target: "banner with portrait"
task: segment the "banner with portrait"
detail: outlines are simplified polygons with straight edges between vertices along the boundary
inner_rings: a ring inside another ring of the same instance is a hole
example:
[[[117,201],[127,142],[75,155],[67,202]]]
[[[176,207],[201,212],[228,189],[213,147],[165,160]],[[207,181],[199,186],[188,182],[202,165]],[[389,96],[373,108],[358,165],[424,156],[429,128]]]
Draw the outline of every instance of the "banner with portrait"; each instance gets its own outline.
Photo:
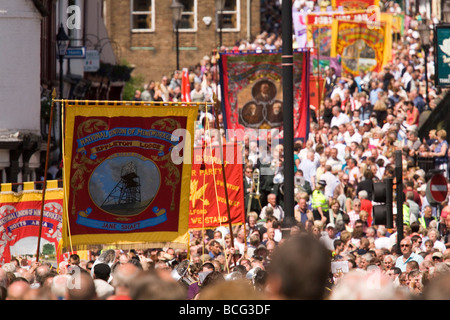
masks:
[[[262,53],[220,53],[221,85],[221,96],[228,98],[222,100],[223,121],[226,129],[240,130],[254,129],[282,129],[283,121],[282,57],[280,52],[266,52]],[[294,138],[299,139],[306,139],[309,128],[309,95],[308,90],[309,68],[309,51],[293,51],[293,73],[294,77],[293,92],[294,101],[293,106]]]
[[[343,75],[349,75],[358,76],[361,70],[365,73],[374,71],[378,72],[391,60],[391,51],[390,47],[392,43],[391,24],[388,20],[378,22],[376,26],[371,27],[365,22],[334,20],[332,27],[332,34],[331,57],[340,57]]]
[[[64,204],[65,218],[63,233],[64,246],[72,250],[83,249],[90,245],[115,245],[122,248],[137,248],[138,244],[168,244],[183,247],[187,244],[188,233],[189,190],[191,173],[192,137],[198,110],[197,104],[173,103],[66,101],[64,105],[64,182],[65,200]]]
[[[192,168],[189,209],[189,229],[202,229],[215,228],[229,225],[227,200],[229,205],[231,224],[241,224],[245,223],[245,213],[243,177],[243,163],[241,146],[238,144],[224,144],[222,154],[224,161],[224,165],[227,189],[227,193],[225,193],[225,185],[223,175],[223,171],[221,154],[218,146],[207,146],[203,148],[199,147],[194,148],[194,162]]]
[[[42,204],[42,190],[36,190],[34,183],[28,182],[23,184],[23,191],[19,192],[12,192],[12,184],[2,184],[0,196],[0,264],[9,263],[12,257],[24,256],[28,255],[32,256],[36,254],[37,250]],[[59,261],[59,246],[62,235],[63,214],[63,192],[62,188],[58,188],[58,184],[57,180],[47,181],[47,187],[44,202],[44,211],[42,217],[42,221],[40,251],[51,260]]]

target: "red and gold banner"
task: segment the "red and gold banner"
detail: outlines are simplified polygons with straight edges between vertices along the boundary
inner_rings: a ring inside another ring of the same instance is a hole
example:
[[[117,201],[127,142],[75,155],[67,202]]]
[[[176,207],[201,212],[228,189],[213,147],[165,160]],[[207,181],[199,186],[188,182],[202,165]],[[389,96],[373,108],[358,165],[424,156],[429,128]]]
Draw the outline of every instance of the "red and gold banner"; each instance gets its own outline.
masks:
[[[186,245],[188,240],[188,230],[189,190],[191,171],[191,159],[183,160],[184,155],[192,155],[192,143],[182,135],[187,134],[193,137],[194,123],[197,117],[198,106],[184,103],[160,104],[156,103],[71,101],[66,101],[64,108],[64,185],[65,197],[64,208],[65,214],[63,238],[65,247],[74,250],[85,249],[85,245],[116,245],[124,248],[143,243],[148,245],[169,243],[181,246]],[[174,160],[174,155],[177,160],[181,156],[182,161]],[[184,148],[179,147],[186,142]]]
[[[12,191],[11,184],[2,184],[0,196],[0,265],[10,262],[12,256],[19,256],[32,255],[36,254],[38,241],[42,202],[42,191],[34,189],[34,183],[24,183],[24,190],[17,193]],[[49,256],[54,255],[55,261],[59,256],[59,243],[61,239],[63,219],[62,215],[63,209],[63,190],[58,187],[57,181],[47,181],[47,188],[45,196],[41,235],[40,251]]]
[[[228,226],[229,222],[228,217],[227,201],[225,190],[221,157],[219,147],[207,146],[204,148],[194,148],[194,162],[192,169],[189,210],[189,229],[195,229],[216,228],[223,225]],[[245,223],[245,212],[243,182],[243,171],[242,154],[240,146],[236,144],[227,144],[223,146],[223,153],[227,188],[228,200],[230,210],[231,224],[241,224]]]

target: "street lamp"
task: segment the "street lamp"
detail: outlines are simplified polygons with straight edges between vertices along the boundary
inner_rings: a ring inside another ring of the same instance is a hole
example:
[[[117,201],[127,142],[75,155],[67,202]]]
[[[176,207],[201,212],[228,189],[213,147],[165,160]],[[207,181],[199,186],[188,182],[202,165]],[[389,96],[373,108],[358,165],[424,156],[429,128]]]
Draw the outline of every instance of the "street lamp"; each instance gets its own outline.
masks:
[[[63,24],[61,23],[56,37],[57,45],[57,52],[59,59],[60,69],[59,73],[60,79],[60,99],[64,98],[63,97],[63,61],[64,57],[66,54],[70,39],[69,38],[65,32],[64,27],[63,29]]]
[[[220,38],[219,47],[219,51],[222,46],[222,35],[223,15],[223,11],[225,4],[225,0],[217,0],[215,1],[216,11],[219,17],[220,14],[219,20],[218,18],[219,30],[219,40]]]
[[[429,107],[429,103],[428,82],[428,72],[427,68],[428,60],[428,53],[431,45],[430,38],[430,28],[429,28],[427,20],[424,20],[420,26],[419,24],[418,31],[420,36],[421,42],[421,46],[424,52],[425,75],[426,95],[426,109],[430,108]]]
[[[57,47],[57,52],[59,60],[59,98],[63,100],[63,91],[64,87],[63,82],[63,60],[67,52],[67,49],[69,45],[70,40],[65,31],[62,23],[61,23],[56,37]],[[62,156],[62,121],[61,117],[62,113],[62,105],[60,102],[59,113],[57,120],[58,125],[57,130],[58,134],[56,136],[60,135],[57,143]]]
[[[177,0],[173,0],[173,1],[170,7],[172,11],[173,17],[173,21],[176,31],[176,69],[179,70],[179,25],[181,20],[181,16],[184,9],[184,5],[178,2]]]

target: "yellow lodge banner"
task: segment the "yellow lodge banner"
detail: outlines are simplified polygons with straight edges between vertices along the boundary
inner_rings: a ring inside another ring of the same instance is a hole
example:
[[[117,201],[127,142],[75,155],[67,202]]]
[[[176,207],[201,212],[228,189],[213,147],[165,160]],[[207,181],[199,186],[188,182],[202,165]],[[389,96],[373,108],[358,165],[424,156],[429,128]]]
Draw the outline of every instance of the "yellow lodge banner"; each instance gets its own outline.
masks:
[[[61,253],[59,247],[62,233],[63,211],[63,190],[58,187],[58,180],[47,181],[47,187],[45,195],[42,217],[42,224],[40,224],[43,194],[41,190],[36,190],[34,182],[25,182],[23,185],[23,190],[19,192],[12,191],[12,184],[5,183],[1,185],[0,200],[0,266],[10,261],[12,256],[35,254],[37,250],[38,239],[41,227],[41,241],[40,251],[46,254],[54,257],[60,260]]]
[[[74,250],[83,250],[88,246],[111,245],[122,248],[138,248],[139,244],[152,245],[167,245],[185,247],[188,241],[189,190],[191,178],[191,158],[193,146],[192,141],[195,120],[197,119],[198,105],[186,103],[109,102],[80,101],[64,101],[64,209],[63,242],[65,247]]]
[[[391,52],[392,38],[391,34],[392,16],[387,15],[383,15],[380,20],[373,24],[365,22],[334,20],[332,26],[332,34],[331,57],[340,57],[343,74],[351,74],[355,76],[359,75],[359,71],[369,72],[374,71],[378,72],[391,60]]]

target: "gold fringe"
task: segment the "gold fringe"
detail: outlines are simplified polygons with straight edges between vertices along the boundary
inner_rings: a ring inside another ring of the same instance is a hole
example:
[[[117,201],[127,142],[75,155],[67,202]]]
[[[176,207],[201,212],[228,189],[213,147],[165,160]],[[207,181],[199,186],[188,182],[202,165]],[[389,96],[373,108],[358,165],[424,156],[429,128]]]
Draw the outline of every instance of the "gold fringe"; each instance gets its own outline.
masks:
[[[187,244],[183,243],[167,242],[148,242],[144,243],[114,243],[106,245],[98,244],[100,245],[74,245],[71,247],[71,251],[66,248],[63,249],[63,252],[79,251],[86,250],[99,250],[116,249],[129,250],[133,249],[137,250],[141,250],[157,248],[161,248],[186,249],[187,251]]]

